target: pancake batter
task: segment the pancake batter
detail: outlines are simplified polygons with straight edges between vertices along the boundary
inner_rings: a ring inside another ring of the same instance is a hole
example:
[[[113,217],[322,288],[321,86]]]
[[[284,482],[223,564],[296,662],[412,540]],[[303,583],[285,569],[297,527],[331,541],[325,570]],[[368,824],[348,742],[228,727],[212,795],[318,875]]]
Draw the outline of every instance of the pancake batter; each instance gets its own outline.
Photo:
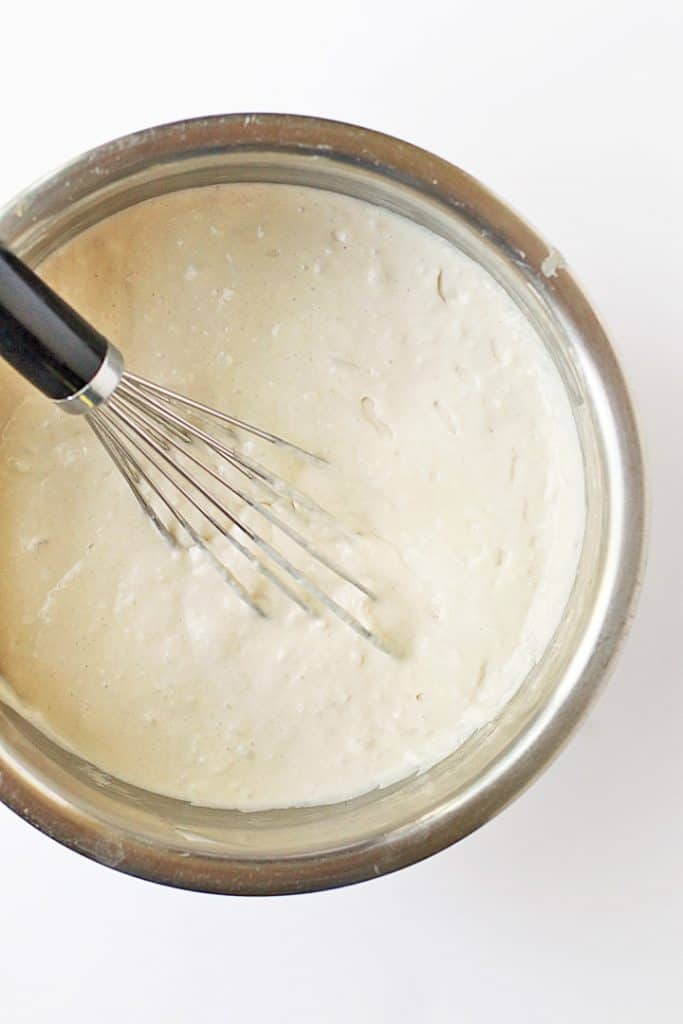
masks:
[[[339,801],[398,780],[441,760],[504,705],[539,659],[559,622],[575,575],[584,522],[583,470],[573,417],[559,375],[533,328],[489,275],[435,235],[385,210],[336,194],[290,186],[243,184],[201,188],[153,199],[107,219],[66,244],[41,267],[44,278],[123,351],[130,369],[310,448],[329,461],[327,470],[252,441],[244,449],[320,502],[343,522],[347,535],[315,527],[328,552],[379,593],[376,603],[328,579],[330,592],[381,635],[396,653],[383,654],[328,614],[313,621],[229,553],[230,565],[268,607],[263,620],[238,600],[198,550],[173,554],[143,516],[124,482],[82,419],[61,414],[4,366],[0,367],[0,670],[3,696],[50,734],[99,767],[140,786],[195,802],[249,810]]]

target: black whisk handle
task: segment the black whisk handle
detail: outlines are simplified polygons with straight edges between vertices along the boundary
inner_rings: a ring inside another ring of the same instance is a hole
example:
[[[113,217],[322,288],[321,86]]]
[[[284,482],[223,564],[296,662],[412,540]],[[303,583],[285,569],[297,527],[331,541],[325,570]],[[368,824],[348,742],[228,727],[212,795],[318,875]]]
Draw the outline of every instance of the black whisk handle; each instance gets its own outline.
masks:
[[[85,411],[107,398],[118,382],[122,371],[122,361],[119,353],[107,340],[44,282],[17,256],[0,245],[0,355],[26,379],[47,397],[57,402],[63,402],[67,411]]]

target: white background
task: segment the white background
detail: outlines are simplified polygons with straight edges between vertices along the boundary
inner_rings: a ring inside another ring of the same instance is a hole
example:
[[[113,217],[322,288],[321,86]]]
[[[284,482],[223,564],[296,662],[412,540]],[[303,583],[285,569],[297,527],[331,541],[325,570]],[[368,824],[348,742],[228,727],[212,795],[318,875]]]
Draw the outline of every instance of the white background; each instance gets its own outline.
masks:
[[[351,889],[309,896],[258,900],[218,897],[168,890],[114,873],[57,846],[5,809],[0,808],[0,1018],[4,1022],[183,1022],[187,1021],[468,1022],[677,1022],[682,1019],[683,817],[681,804],[683,699],[680,650],[683,627],[682,411],[683,173],[683,8],[679,0],[608,0],[394,3],[204,3],[119,3],[6,4],[2,17],[2,105],[0,203],[67,158],[121,133],[159,122],[210,112],[276,110],[324,115],[366,124],[423,145],[471,171],[525,214],[564,254],[601,310],[634,388],[648,450],[653,499],[650,562],[641,606],[629,641],[603,699],[553,768],[504,814],[466,841],[423,864]]]

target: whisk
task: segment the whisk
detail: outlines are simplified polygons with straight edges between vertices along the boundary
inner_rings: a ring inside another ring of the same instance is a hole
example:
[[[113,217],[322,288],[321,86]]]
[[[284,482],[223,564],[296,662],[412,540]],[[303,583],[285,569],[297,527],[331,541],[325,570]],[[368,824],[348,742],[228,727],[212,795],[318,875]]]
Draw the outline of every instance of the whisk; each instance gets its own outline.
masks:
[[[309,615],[316,616],[325,608],[365,639],[383,649],[381,640],[327,591],[268,540],[234,508],[234,502],[254,512],[301,551],[372,601],[376,598],[371,591],[272,510],[284,499],[291,508],[326,513],[275,473],[243,454],[230,438],[243,432],[312,460],[318,457],[278,436],[125,370],[122,354],[14,254],[0,246],[0,353],[22,376],[66,413],[81,413],[123,477],[144,513],[171,545],[180,545],[173,523],[190,544],[202,550],[237,595],[261,616],[265,610],[188,518],[190,508],[214,537],[224,537],[243,559]],[[251,494],[239,484],[248,480]]]

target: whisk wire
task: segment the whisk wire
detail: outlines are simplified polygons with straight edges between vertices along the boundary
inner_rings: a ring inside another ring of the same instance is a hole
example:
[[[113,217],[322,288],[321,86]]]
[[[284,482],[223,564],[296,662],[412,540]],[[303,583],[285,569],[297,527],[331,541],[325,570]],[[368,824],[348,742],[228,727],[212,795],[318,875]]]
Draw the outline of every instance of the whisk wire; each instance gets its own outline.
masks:
[[[225,580],[254,611],[263,616],[265,612],[239,580],[217,556],[189,521],[164,494],[152,477],[136,464],[136,470],[144,481],[163,503],[193,543],[206,554]],[[242,554],[254,564],[254,556],[235,538],[228,534],[218,522],[189,495],[183,487],[170,477],[160,465],[143,451],[136,441],[129,437],[128,442],[155,467],[162,477],[172,483],[182,497],[192,506],[224,537]],[[151,515],[155,524],[161,523],[162,534],[176,548],[178,543],[172,533],[157,515],[152,504],[145,499],[136,483],[131,481],[128,474],[124,474],[142,508]],[[256,562],[256,567],[277,587],[305,611],[309,611],[308,607],[300,600],[299,596],[269,570],[267,565]],[[124,451],[122,444],[108,427],[102,427],[103,433],[120,452]],[[118,465],[118,459],[110,450],[105,440],[103,444]]]
[[[130,445],[142,455],[166,481],[172,485],[177,491],[202,517],[260,572],[302,609],[315,617],[318,613],[312,608],[291,588],[282,580],[260,559],[223,526],[175,479],[167,471],[123,426],[107,417],[107,421],[120,431]],[[175,470],[190,483],[252,541],[255,545],[260,546],[258,536],[222,505],[188,474],[179,467],[164,453],[162,448],[148,438],[132,424],[125,423]],[[186,531],[192,535],[192,530]]]
[[[143,492],[142,481],[173,517],[194,544],[204,551],[243,600],[262,615],[264,611],[153,478],[152,473],[169,485],[220,535],[259,572],[307,614],[318,618],[319,612],[313,601],[330,611],[359,635],[383,649],[381,641],[355,616],[213,494],[181,459],[211,479],[289,538],[299,549],[368,598],[375,599],[367,587],[321,551],[262,502],[250,496],[186,448],[200,443],[254,484],[263,485],[280,499],[279,478],[225,445],[168,407],[165,401],[183,397],[126,372],[111,400],[88,416],[91,427],[121,472],[141,506],[167,539],[178,542]],[[220,413],[216,417],[236,428],[247,429],[249,425]],[[249,431],[273,444],[281,441],[275,436],[255,427]],[[188,399],[187,407],[197,408],[204,417],[214,412],[208,407]],[[272,563],[306,594],[306,599],[267,563]],[[227,520],[233,528],[226,528],[207,507],[207,503],[220,516]],[[254,552],[235,536],[236,529],[256,548]],[[146,471],[131,451],[137,453],[151,469]],[[287,447],[304,452],[296,446],[282,441]]]
[[[122,380],[119,392],[148,412],[149,405],[166,425],[173,424],[177,433],[190,443],[193,437],[205,443],[216,454],[225,459],[251,481],[257,484],[279,502],[288,500],[332,522],[332,517],[307,495],[296,490],[286,480],[253,461],[236,449],[225,447],[210,434],[201,431],[182,417],[176,415],[162,403],[154,400],[134,385],[131,387],[126,374]],[[291,443],[234,418],[228,417],[249,432],[262,437],[270,443],[288,448],[319,464],[326,465],[324,460]],[[191,404],[201,406],[203,420],[210,420],[212,411],[209,407],[188,399]],[[166,391],[158,386],[150,384],[150,388]],[[183,397],[169,392],[181,402]],[[223,420],[223,414],[216,412],[216,416]]]
[[[320,457],[281,437],[240,419],[227,414],[130,372],[126,371],[124,380],[145,390],[163,396],[168,400],[207,415],[212,419],[229,425],[251,434],[278,446],[289,448],[318,462],[325,462]]]
[[[139,477],[144,475],[139,467],[134,463],[129,454],[118,441],[95,416],[90,416],[87,421],[98,440],[103,446],[128,484],[139,505],[165,539],[173,546],[177,546],[176,539],[163,521],[158,515],[152,504],[145,499],[139,486]],[[170,505],[166,505],[173,514],[177,515],[176,510]]]
[[[331,559],[314,546],[296,530],[290,526],[274,513],[264,504],[255,500],[178,444],[170,437],[161,432],[156,432],[158,440],[175,449],[202,471],[287,536],[298,546],[322,565],[370,598],[375,600],[375,596],[370,590],[335,561]],[[147,414],[138,408],[137,413],[137,422],[153,432],[153,426],[146,423]],[[128,408],[132,416],[136,416],[124,398],[120,403]],[[116,399],[112,403],[115,407]]]

